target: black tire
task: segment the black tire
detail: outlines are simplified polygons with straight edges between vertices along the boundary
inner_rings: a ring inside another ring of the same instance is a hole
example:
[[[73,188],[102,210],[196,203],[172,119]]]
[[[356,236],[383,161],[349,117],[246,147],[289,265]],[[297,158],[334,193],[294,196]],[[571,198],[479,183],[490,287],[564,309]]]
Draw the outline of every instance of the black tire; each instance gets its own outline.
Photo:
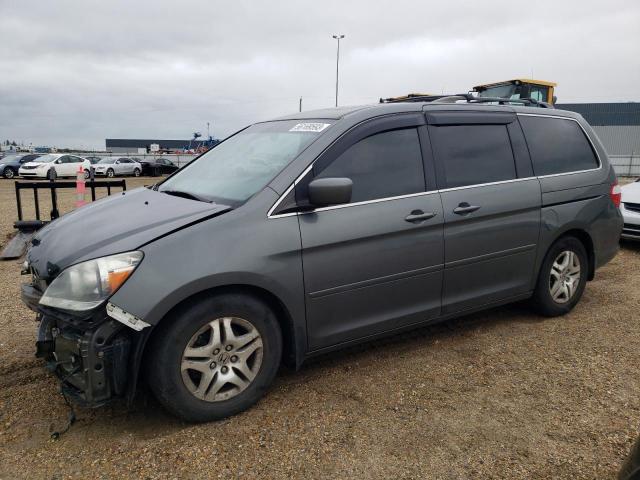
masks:
[[[47,179],[54,181],[56,180],[57,176],[57,172],[52,167],[47,173]]]
[[[85,180],[89,179],[90,177],[90,171],[85,169],[84,172],[84,176]]]
[[[141,173],[140,170],[141,169],[135,168],[133,173],[135,177],[139,177]]]
[[[9,179],[11,179],[15,177],[16,173],[13,168],[9,167],[6,167],[3,172],[3,174],[4,178]]]
[[[534,293],[531,302],[533,307],[539,314],[550,317],[564,315],[572,310],[582,297],[586,284],[589,271],[589,266],[587,253],[585,248],[581,241],[572,236],[567,236],[559,239],[550,247],[546,255],[541,268]],[[560,303],[554,300],[551,293],[551,270],[555,261],[561,253],[566,251],[572,252],[578,257],[580,266],[580,276],[577,285],[573,294],[566,302]]]
[[[106,176],[110,178],[113,178],[115,175],[115,173],[113,169],[109,168],[106,173]]]
[[[144,367],[146,372],[149,386],[158,400],[169,412],[189,422],[204,422],[222,419],[244,411],[256,403],[265,393],[272,382],[279,368],[282,352],[282,337],[276,317],[270,308],[263,302],[253,297],[242,294],[225,294],[202,299],[185,307],[165,318],[159,331],[154,333]],[[183,352],[194,335],[209,322],[222,317],[238,317],[249,321],[262,337],[262,362],[253,381],[241,392],[230,398],[217,401],[208,401],[198,398],[190,392],[182,378],[181,365]]]

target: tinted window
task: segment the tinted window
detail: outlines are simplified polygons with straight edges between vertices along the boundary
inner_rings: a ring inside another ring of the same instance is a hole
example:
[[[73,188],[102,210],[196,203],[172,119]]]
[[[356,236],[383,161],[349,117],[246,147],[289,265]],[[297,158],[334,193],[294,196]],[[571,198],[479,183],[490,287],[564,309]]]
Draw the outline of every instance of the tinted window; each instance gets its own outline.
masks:
[[[459,125],[457,126],[441,126],[431,127],[432,139],[437,159],[441,163],[445,178],[443,183],[448,188],[516,179],[516,172],[514,158],[506,125]]]
[[[352,202],[357,202],[421,192],[425,189],[421,153],[417,129],[403,129],[376,134],[366,138],[351,146],[322,171],[316,178],[337,177],[348,177],[353,181]]]
[[[578,123],[572,120],[527,116],[519,116],[522,125],[529,150],[532,158],[535,175],[545,175],[592,169],[598,167],[598,161],[588,140]]]

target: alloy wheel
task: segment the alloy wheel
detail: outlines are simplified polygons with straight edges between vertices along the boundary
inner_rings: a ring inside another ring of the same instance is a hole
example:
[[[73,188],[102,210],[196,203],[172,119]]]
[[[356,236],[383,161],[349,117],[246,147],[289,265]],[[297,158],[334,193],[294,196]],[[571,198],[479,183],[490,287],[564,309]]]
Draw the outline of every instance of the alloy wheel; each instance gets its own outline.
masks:
[[[14,176],[14,172],[12,168],[6,168],[4,172],[4,174],[5,178],[10,179],[12,179]]]
[[[575,294],[579,286],[581,273],[581,268],[579,256],[574,252],[570,250],[565,250],[558,255],[551,266],[549,281],[549,292],[554,302],[561,304],[569,302]]]
[[[181,363],[181,373],[183,381],[189,392],[199,399],[210,402],[227,400],[243,392],[254,380],[260,369],[263,357],[263,342],[260,333],[249,321],[236,317],[222,317],[209,322],[201,328],[192,336],[183,352]]]

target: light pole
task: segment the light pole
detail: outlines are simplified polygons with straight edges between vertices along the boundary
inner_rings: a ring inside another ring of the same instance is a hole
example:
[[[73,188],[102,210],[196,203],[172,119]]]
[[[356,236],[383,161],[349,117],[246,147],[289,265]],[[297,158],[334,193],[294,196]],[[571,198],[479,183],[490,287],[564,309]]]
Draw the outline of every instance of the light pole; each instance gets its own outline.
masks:
[[[337,40],[337,48],[336,71],[336,82],[335,103],[336,108],[338,105],[338,98],[339,76],[339,62],[340,44],[340,40],[344,38],[346,36],[342,34],[338,35],[333,35],[333,38]]]

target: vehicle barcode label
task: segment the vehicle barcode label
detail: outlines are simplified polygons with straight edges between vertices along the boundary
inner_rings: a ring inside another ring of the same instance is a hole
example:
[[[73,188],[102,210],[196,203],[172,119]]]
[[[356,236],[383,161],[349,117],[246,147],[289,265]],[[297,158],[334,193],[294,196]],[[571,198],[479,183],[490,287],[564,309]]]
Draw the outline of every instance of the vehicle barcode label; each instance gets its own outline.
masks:
[[[330,124],[324,123],[299,123],[289,130],[291,132],[320,132],[330,126]]]

